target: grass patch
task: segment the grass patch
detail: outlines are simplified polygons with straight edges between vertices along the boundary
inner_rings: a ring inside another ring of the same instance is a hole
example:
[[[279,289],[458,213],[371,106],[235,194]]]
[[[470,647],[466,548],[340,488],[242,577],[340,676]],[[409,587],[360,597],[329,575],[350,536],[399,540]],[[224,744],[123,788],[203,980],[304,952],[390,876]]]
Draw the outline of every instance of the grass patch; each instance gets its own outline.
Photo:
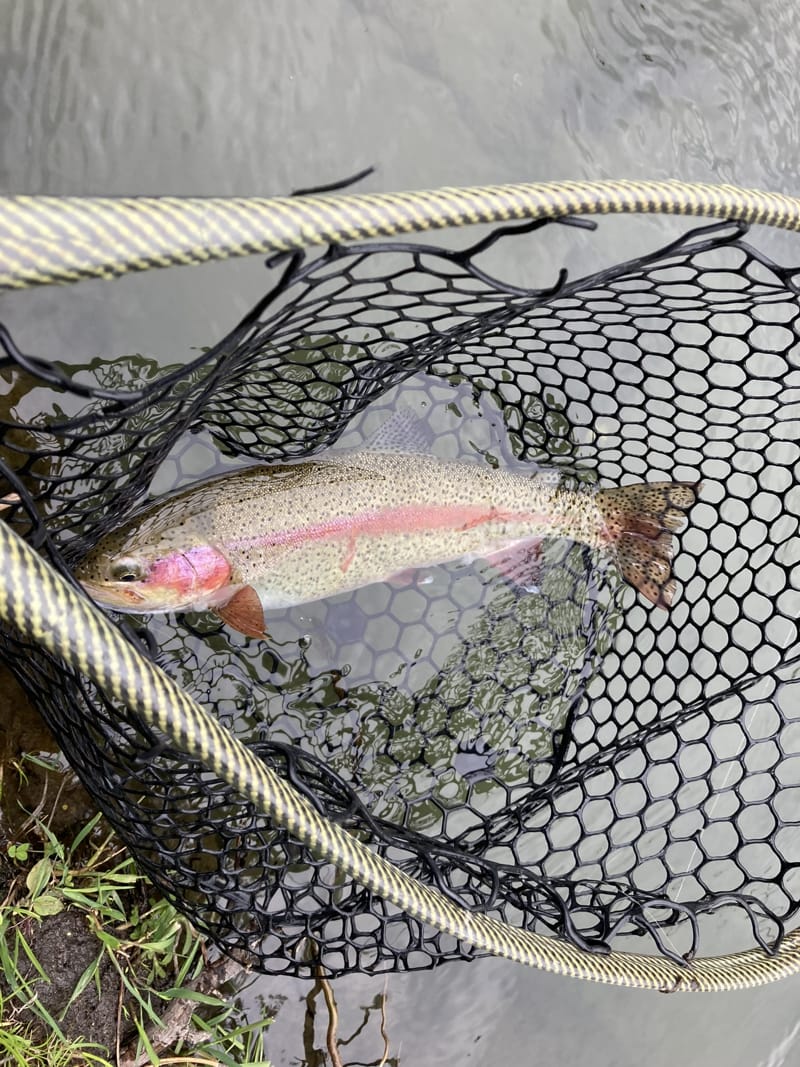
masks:
[[[5,838],[0,850],[0,1065],[5,1064],[104,1067],[145,1067],[149,1065],[227,1065],[240,1067],[266,1064],[263,1041],[267,1020],[246,1024],[236,995],[247,977],[243,967],[226,957],[213,958],[187,920],[138,873],[126,849],[96,815],[65,844],[40,817],[30,821],[25,833]]]

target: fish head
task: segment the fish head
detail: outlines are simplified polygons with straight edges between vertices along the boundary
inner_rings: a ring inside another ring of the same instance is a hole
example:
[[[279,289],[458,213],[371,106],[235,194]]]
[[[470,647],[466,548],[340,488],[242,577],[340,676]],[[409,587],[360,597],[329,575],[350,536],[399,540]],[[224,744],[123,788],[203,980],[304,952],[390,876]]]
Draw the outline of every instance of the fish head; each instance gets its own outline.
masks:
[[[90,552],[75,570],[75,575],[92,599],[104,606],[126,613],[147,613],[201,609],[212,605],[221,589],[228,585],[231,577],[231,566],[225,555],[212,545],[200,544],[181,549],[111,544],[106,542]]]

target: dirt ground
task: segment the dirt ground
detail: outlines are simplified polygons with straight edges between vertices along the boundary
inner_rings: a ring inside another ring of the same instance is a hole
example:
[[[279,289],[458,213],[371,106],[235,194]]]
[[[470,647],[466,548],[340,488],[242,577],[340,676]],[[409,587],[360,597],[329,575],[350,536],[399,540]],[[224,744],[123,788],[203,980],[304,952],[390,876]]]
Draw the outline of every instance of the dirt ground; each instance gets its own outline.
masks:
[[[107,956],[101,963],[98,974],[99,987],[92,981],[69,1009],[62,1020],[61,1015],[85,969],[97,958],[102,946],[89,929],[85,915],[68,909],[58,915],[46,917],[32,926],[26,937],[34,953],[50,979],[49,984],[39,980],[35,986],[38,1001],[60,1024],[66,1036],[98,1043],[111,1053],[116,1042],[121,983],[118,975]],[[38,1037],[46,1037],[46,1029],[29,1008],[16,1016],[17,1021],[31,1024]],[[35,974],[31,966],[20,971],[29,981]],[[123,1033],[120,1040],[123,1045],[128,1035]]]

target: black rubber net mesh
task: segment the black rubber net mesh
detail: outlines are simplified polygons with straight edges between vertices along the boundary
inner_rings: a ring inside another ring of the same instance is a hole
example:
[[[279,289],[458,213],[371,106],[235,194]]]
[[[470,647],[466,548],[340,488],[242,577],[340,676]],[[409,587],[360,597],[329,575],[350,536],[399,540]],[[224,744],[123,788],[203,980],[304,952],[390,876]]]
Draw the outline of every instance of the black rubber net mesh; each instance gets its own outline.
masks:
[[[669,612],[652,608],[589,550],[561,539],[544,543],[537,588],[519,589],[486,564],[454,564],[267,616],[268,640],[245,639],[208,614],[127,618],[128,637],[327,815],[408,872],[466,907],[591,947],[633,947],[682,959],[720,949],[775,945],[800,902],[800,729],[798,699],[800,371],[796,274],[755,251],[741,226],[700,228],[652,255],[540,292],[517,289],[485,275],[477,264],[493,237],[459,254],[417,244],[366,245],[282,261],[278,283],[238,328],[187,366],[159,368],[137,356],[70,367],[23,355],[4,333],[3,457],[8,483],[26,502],[10,520],[64,571],[147,496],[213,471],[360,445],[398,408],[414,412],[439,456],[552,472],[584,490],[645,480],[703,479],[701,497],[676,545],[677,596]],[[410,918],[315,858],[212,775],[46,653],[5,634],[4,651],[86,786],[155,884],[222,947],[244,950],[254,967],[286,975],[417,968],[475,955],[473,949]]]

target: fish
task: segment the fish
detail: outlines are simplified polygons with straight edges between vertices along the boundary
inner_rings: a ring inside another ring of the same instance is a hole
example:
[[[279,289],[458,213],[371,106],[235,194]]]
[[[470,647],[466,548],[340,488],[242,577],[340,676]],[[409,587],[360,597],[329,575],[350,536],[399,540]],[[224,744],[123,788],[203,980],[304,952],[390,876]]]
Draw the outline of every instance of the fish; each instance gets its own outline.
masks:
[[[590,490],[568,488],[550,473],[499,469],[476,462],[447,460],[419,452],[400,452],[367,447],[357,451],[324,453],[306,460],[255,466],[211,478],[152,502],[91,549],[74,573],[93,600],[119,612],[140,614],[212,610],[232,628],[253,638],[266,636],[265,612],[307,603],[452,561],[489,560],[514,579],[528,570],[531,554],[545,538],[567,538],[611,557],[623,579],[659,610],[671,607],[676,586],[672,571],[674,535],[683,528],[698,497],[700,482],[664,481]]]

